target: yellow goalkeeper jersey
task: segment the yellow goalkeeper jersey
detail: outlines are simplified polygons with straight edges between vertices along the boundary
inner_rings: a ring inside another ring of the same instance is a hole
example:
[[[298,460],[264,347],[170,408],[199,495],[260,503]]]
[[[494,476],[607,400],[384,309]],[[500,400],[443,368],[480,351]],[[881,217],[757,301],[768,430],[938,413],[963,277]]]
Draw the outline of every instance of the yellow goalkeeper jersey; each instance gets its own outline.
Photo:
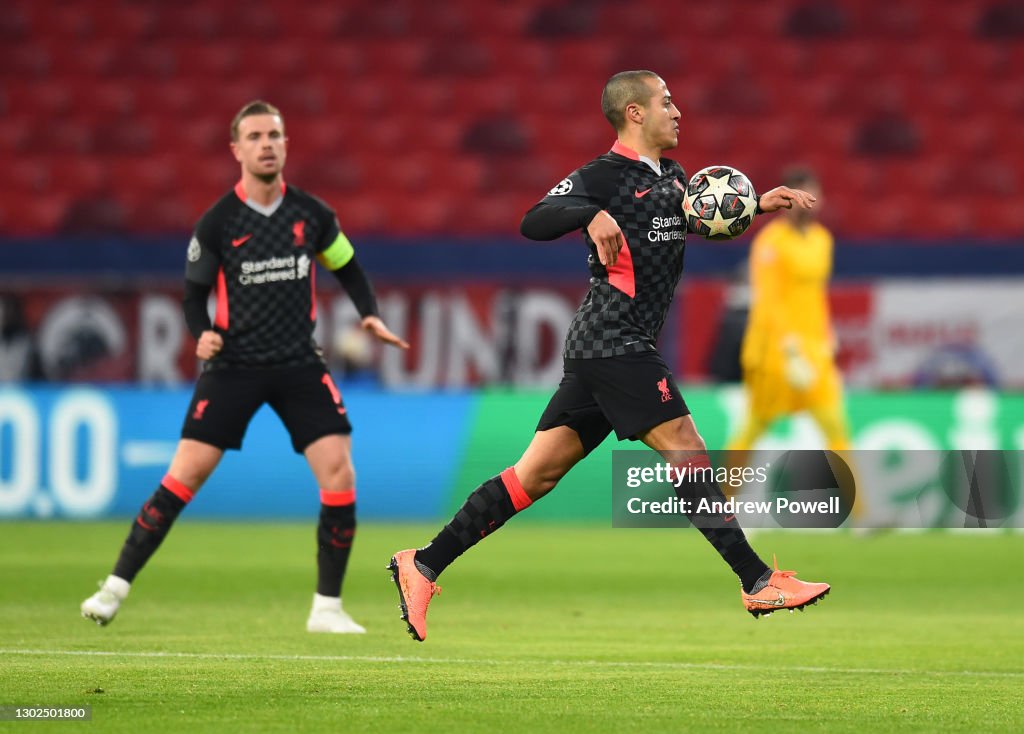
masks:
[[[750,258],[750,271],[752,298],[749,320],[743,344],[742,361],[745,370],[783,371],[785,344],[794,343],[801,354],[813,364],[832,363],[833,341],[827,296],[828,283],[832,267],[833,238],[827,229],[817,222],[811,222],[802,232],[784,218],[777,218],[762,229],[753,241]]]

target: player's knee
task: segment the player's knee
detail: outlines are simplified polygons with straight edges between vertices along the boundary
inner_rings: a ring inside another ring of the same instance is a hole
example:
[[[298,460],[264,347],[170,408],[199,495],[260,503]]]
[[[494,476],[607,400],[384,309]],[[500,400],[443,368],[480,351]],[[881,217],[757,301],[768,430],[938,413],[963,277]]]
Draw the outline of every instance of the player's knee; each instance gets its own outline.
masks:
[[[691,426],[684,426],[679,431],[676,442],[679,450],[690,452],[706,453],[706,446],[705,442],[699,433]]]
[[[349,456],[340,457],[332,463],[327,472],[327,487],[333,490],[341,491],[350,489],[354,487],[356,478],[354,466]]]
[[[553,468],[544,468],[521,472],[517,467],[517,475],[524,490],[531,499],[535,500],[551,491],[565,474],[561,471]]]

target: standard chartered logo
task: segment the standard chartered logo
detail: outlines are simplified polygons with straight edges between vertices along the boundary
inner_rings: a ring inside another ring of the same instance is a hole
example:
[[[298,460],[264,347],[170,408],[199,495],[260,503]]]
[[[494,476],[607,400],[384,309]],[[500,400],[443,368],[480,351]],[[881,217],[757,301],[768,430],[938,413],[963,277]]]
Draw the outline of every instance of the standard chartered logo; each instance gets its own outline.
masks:
[[[257,285],[274,282],[299,280],[308,277],[311,262],[308,256],[304,254],[297,257],[293,255],[286,257],[274,257],[257,261],[245,261],[241,263],[241,272],[238,279],[241,285]]]
[[[650,242],[655,242],[679,240],[685,239],[685,228],[682,216],[674,216],[672,217],[654,217],[652,220],[652,229],[648,231],[647,237]]]

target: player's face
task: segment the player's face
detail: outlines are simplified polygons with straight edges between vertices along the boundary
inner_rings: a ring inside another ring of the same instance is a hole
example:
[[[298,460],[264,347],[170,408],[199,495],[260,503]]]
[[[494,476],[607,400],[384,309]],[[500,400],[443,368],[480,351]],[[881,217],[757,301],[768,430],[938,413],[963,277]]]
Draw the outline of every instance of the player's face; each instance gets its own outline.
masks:
[[[665,83],[661,78],[645,80],[652,93],[645,108],[644,127],[644,133],[648,143],[653,147],[663,150],[675,148],[678,144],[679,121],[681,117],[681,113],[672,101],[672,97]]]
[[[230,144],[235,157],[249,173],[263,179],[272,179],[281,173],[285,164],[287,149],[287,139],[284,134],[283,120],[277,115],[249,115],[239,122],[238,131],[238,140]]]

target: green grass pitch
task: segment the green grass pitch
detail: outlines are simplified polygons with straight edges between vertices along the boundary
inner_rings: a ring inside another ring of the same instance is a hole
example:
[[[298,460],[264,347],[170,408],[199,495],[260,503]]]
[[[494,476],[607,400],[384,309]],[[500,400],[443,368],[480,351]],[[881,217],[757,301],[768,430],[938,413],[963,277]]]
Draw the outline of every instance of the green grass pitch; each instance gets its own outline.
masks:
[[[117,619],[104,629],[79,617],[78,605],[108,571],[129,523],[0,523],[0,705],[92,705],[93,722],[34,723],[26,731],[220,732],[697,731],[1019,731],[1024,729],[1024,586],[1020,579],[1024,534],[894,533],[861,538],[847,533],[757,533],[751,542],[767,559],[776,551],[782,567],[834,585],[829,598],[806,611],[755,620],[742,609],[733,575],[694,530],[614,530],[601,527],[514,522],[458,561],[441,579],[445,592],[432,603],[428,641],[413,643],[398,616],[396,593],[384,568],[391,552],[427,541],[432,526],[361,524],[345,590],[346,608],[369,629],[365,636],[310,635],[303,628],[314,584],[314,525],[218,524],[183,519],[138,581]]]

